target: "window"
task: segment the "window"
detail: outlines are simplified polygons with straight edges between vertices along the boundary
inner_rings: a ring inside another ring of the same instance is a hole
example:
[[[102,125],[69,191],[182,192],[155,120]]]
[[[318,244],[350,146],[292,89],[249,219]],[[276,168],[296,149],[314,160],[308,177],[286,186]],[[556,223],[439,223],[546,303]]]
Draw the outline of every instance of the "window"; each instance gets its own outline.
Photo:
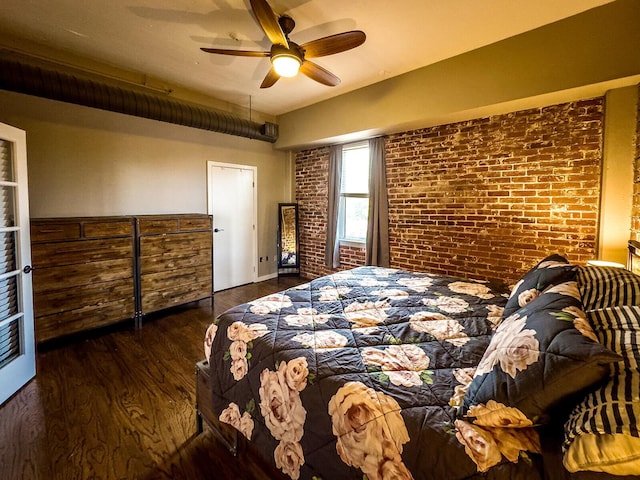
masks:
[[[369,203],[369,149],[368,142],[360,142],[355,144],[351,144],[343,146],[342,163],[342,175],[340,191],[340,200],[338,224],[338,233],[340,241],[366,243]]]

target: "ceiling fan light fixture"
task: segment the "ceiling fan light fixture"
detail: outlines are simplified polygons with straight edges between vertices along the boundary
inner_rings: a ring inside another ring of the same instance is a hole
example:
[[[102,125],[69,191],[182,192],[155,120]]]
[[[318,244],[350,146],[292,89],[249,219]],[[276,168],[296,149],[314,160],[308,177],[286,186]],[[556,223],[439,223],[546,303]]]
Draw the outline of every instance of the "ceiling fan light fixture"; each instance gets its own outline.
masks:
[[[292,77],[296,76],[298,72],[301,65],[301,60],[296,56],[292,54],[288,53],[284,53],[273,56],[271,60],[274,69],[277,74],[282,77]]]
[[[204,52],[216,54],[253,57],[269,57],[272,63],[271,67],[264,78],[260,88],[268,88],[272,86],[282,77],[294,77],[300,72],[311,79],[324,85],[333,87],[340,84],[340,79],[329,71],[308,59],[340,53],[362,45],[366,39],[365,33],[359,30],[349,31],[327,36],[299,45],[288,38],[295,26],[295,22],[289,15],[277,15],[269,4],[268,0],[250,0],[251,9],[258,23],[271,43],[270,51],[258,51],[211,48],[201,48]]]

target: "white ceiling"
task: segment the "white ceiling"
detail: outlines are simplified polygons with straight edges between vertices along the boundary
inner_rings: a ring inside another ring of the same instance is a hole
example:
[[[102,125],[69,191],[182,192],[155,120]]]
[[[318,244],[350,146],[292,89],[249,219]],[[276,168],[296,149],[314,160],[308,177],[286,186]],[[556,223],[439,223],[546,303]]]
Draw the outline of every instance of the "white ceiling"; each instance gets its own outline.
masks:
[[[364,45],[346,52],[313,60],[341,78],[342,82],[338,87],[323,86],[301,75],[291,79],[281,79],[270,89],[260,89],[259,85],[269,69],[269,60],[265,58],[237,57],[206,54],[199,47],[233,48],[251,50],[269,50],[270,44],[249,10],[249,0],[2,0],[0,8],[0,44],[22,52],[57,58],[72,55],[145,75],[170,85],[180,86],[232,104],[248,106],[250,101],[253,109],[272,115],[279,115],[483,46],[610,2],[604,0],[271,0],[272,7],[279,14],[286,13],[295,19],[296,27],[289,37],[299,44],[325,36],[356,29],[364,31],[368,37]]]

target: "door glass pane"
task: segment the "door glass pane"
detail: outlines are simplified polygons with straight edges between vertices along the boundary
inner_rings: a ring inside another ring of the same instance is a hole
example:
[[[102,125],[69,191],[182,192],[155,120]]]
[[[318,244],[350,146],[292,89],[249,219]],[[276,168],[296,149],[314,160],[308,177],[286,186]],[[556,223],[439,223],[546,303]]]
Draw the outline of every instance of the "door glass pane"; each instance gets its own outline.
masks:
[[[12,158],[13,158],[12,151],[12,143],[2,140],[0,140],[0,181],[4,181],[11,182],[15,181]]]
[[[11,231],[9,232],[4,232],[0,233],[0,274],[10,272],[16,270],[15,243],[15,238],[16,232]]]
[[[1,321],[18,313],[16,278],[17,277],[13,276],[0,281],[0,321]]]
[[[20,319],[16,319],[0,327],[0,368],[7,364],[20,355]]]
[[[14,203],[14,197],[15,187],[9,186],[2,186],[0,189],[0,227],[11,227],[15,226]]]

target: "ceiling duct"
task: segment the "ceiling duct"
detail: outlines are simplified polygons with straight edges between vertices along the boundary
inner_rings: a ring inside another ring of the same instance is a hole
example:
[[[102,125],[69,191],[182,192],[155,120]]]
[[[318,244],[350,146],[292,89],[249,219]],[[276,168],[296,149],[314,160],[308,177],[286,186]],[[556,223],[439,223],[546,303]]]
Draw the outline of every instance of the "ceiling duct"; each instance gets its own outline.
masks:
[[[43,68],[14,60],[0,59],[0,89],[101,109],[206,130],[274,143],[278,137],[278,125],[268,122],[262,124],[239,118],[227,113],[177,100],[141,92],[133,89],[116,86],[56,70]]]

